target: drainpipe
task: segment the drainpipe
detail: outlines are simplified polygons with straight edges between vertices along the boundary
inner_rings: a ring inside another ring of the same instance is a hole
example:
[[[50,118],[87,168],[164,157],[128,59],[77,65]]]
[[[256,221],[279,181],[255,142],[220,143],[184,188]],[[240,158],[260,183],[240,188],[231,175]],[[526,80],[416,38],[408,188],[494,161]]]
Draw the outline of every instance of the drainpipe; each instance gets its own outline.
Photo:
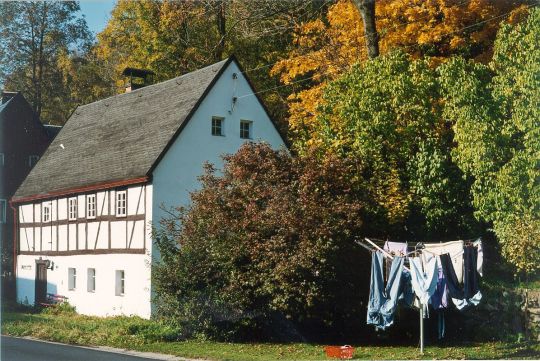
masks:
[[[13,231],[14,229],[13,238],[13,276],[15,280],[16,278],[17,262],[17,247],[18,243],[17,230],[18,232],[17,225],[17,208],[13,206],[13,204],[11,200],[9,202],[10,206],[13,211]]]

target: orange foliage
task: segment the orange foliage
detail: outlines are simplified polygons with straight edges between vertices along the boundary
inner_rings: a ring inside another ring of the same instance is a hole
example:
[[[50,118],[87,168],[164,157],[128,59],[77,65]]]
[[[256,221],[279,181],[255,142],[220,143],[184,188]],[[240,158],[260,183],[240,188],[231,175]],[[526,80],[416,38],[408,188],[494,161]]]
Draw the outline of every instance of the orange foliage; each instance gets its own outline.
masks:
[[[379,0],[376,5],[377,29],[379,34],[381,55],[395,48],[400,48],[415,57],[431,56],[432,64],[436,65],[453,55],[461,55],[486,63],[491,57],[494,39],[501,22],[516,22],[524,18],[528,12],[525,0],[503,1],[481,0]],[[289,96],[289,124],[291,132],[309,143],[311,137],[305,133],[310,123],[314,121],[317,108],[321,103],[322,90],[327,81],[334,79],[352,64],[367,59],[362,19],[357,9],[349,0],[341,0],[329,7],[326,19],[319,19],[303,24],[296,30],[293,40],[293,47],[288,57],[275,65],[271,71],[271,75],[279,75],[283,84],[289,84],[303,77],[311,77],[311,86]]]

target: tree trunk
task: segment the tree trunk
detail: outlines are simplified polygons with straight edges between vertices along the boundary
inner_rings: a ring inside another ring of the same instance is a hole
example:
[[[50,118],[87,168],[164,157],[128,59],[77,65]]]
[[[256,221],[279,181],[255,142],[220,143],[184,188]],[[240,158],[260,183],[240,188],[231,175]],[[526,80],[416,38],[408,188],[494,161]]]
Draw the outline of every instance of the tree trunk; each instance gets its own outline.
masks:
[[[214,54],[216,61],[222,60],[223,55],[225,46],[226,28],[225,5],[225,0],[218,0],[216,3],[216,23],[219,37],[219,41],[216,46]]]
[[[375,19],[375,0],[353,0],[353,2],[361,14],[363,20],[366,43],[368,56],[371,60],[379,55],[379,42]]]

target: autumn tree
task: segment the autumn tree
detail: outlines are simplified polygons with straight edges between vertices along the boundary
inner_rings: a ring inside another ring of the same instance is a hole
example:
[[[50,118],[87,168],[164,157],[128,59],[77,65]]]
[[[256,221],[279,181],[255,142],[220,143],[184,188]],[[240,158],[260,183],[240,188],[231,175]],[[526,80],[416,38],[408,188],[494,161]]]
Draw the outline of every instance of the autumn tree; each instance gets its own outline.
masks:
[[[186,209],[178,209],[155,237],[163,259],[154,272],[158,315],[181,324],[186,336],[199,333],[218,338],[246,337],[251,339],[262,336],[299,339],[299,334],[289,334],[301,324],[335,325],[341,322],[363,319],[360,295],[366,293],[366,278],[357,276],[368,272],[368,255],[354,244],[354,237],[361,234],[366,194],[361,182],[350,182],[351,176],[362,167],[360,162],[333,158],[321,163],[316,157],[292,158],[287,151],[275,151],[265,144],[246,143],[236,154],[227,156],[221,174],[209,165],[201,178],[202,189],[192,194],[192,204]]]
[[[62,115],[56,112],[58,104],[69,100],[70,95],[65,93],[60,86],[62,76],[56,63],[63,52],[71,54],[84,53],[91,44],[91,36],[83,17],[78,13],[80,9],[77,2],[69,1],[36,1],[32,2],[0,2],[0,81],[6,89],[18,91],[22,91],[31,104],[34,111],[44,122],[61,123],[65,120]]]
[[[537,45],[540,41],[540,10],[534,9],[526,21],[515,26],[505,25],[500,31],[495,43],[493,61],[487,66],[458,59],[441,68],[445,98],[445,117],[455,122],[456,160],[465,173],[474,178],[472,192],[476,214],[479,218],[492,223],[494,231],[502,246],[503,256],[513,264],[518,271],[532,273],[540,268],[540,80],[537,76],[540,72],[540,50]]]
[[[432,65],[436,65],[455,54],[485,62],[490,58],[496,33],[501,23],[518,21],[526,14],[528,1],[450,0],[431,1],[415,0],[379,0],[375,2],[376,24],[381,55],[393,49],[399,48],[416,58],[429,57]],[[368,59],[365,42],[367,35],[364,30],[363,20],[356,6],[349,0],[341,0],[329,7],[325,17],[304,23],[296,29],[288,56],[273,67],[271,74],[279,76],[282,83],[289,86],[284,94],[289,96],[289,124],[291,136],[305,139],[305,132],[309,132],[310,124],[315,118],[325,84],[343,74],[353,64]]]

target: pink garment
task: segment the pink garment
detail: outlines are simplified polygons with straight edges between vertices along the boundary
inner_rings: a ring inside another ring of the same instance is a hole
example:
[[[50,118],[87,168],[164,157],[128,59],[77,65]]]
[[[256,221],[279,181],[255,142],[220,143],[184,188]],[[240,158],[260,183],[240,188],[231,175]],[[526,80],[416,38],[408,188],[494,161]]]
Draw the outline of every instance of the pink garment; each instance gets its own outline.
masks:
[[[396,242],[386,241],[383,248],[384,250],[393,255],[401,256],[402,257],[406,256],[407,252],[407,243],[401,242]]]

